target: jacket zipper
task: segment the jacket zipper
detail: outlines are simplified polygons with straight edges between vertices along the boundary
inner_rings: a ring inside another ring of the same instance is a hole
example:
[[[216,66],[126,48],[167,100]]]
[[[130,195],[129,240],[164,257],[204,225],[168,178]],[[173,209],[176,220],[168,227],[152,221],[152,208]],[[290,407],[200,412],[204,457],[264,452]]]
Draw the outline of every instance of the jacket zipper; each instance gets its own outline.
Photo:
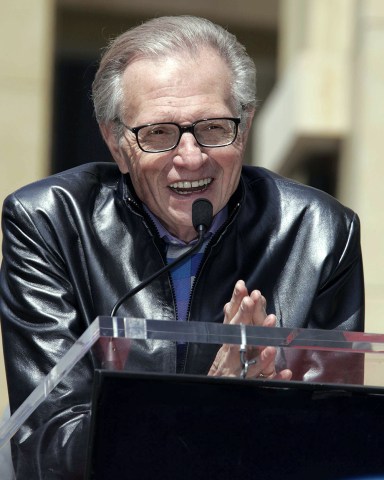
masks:
[[[222,226],[215,234],[208,243],[204,252],[203,258],[200,264],[193,283],[189,297],[187,312],[186,317],[186,321],[189,321],[190,312],[195,289],[207,260],[209,255],[209,251],[214,243],[218,241],[220,236],[224,234],[227,229],[233,221],[240,207],[240,201],[235,206],[230,216],[227,220]],[[182,368],[182,372],[185,372],[186,361],[188,356],[189,346],[188,342],[184,358],[184,363]]]

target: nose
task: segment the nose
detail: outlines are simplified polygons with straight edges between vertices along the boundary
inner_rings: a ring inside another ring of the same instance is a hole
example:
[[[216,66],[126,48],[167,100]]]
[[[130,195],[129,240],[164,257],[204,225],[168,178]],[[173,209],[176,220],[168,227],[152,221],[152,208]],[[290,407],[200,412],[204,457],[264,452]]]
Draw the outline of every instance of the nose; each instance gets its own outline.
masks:
[[[188,168],[190,170],[197,170],[206,161],[207,155],[203,153],[202,148],[197,142],[194,136],[191,132],[183,132],[179,144],[176,148],[174,159],[174,164],[180,167]]]

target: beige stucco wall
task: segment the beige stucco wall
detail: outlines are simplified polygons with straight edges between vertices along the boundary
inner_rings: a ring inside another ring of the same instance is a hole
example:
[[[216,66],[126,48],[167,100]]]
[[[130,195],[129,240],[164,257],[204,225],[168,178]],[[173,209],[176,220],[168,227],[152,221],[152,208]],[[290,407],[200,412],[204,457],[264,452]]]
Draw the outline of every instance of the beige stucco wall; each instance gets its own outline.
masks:
[[[340,181],[340,198],[352,206],[360,215],[362,226],[362,242],[365,271],[367,330],[377,332],[384,332],[384,221],[384,199],[382,189],[382,180],[384,176],[384,163],[383,158],[384,144],[383,124],[384,120],[384,3],[380,0],[367,0],[357,2],[356,15],[357,20],[352,64],[350,70],[351,83],[350,126],[343,148]]]
[[[380,0],[364,0],[356,3],[356,27],[353,60],[350,71],[351,80],[350,130],[345,139],[342,155],[340,182],[340,198],[352,206],[360,215],[362,227],[362,244],[365,273],[366,303],[366,331],[384,332],[384,225],[383,221],[384,199],[382,192],[382,180],[384,173],[383,151],[384,147],[383,122],[384,116],[384,3]],[[365,383],[384,385],[383,362],[372,356],[366,358]]]
[[[5,196],[20,186],[47,175],[48,163],[50,128],[50,108],[53,42],[54,4],[52,0],[2,0],[0,11],[0,123],[0,201],[2,202]],[[0,413],[7,403],[6,384],[2,358],[2,347],[0,343]]]
[[[362,245],[365,269],[366,293],[366,332],[384,332],[384,251],[382,239],[384,235],[384,224],[381,220],[384,202],[381,192],[381,184],[384,172],[382,153],[384,149],[383,121],[384,115],[384,3],[380,0],[281,0],[279,80],[272,94],[269,98],[255,125],[255,157],[259,163],[275,171],[286,172],[293,168],[302,155],[322,150],[327,151],[338,148],[340,161],[337,197],[360,215],[362,226]]]

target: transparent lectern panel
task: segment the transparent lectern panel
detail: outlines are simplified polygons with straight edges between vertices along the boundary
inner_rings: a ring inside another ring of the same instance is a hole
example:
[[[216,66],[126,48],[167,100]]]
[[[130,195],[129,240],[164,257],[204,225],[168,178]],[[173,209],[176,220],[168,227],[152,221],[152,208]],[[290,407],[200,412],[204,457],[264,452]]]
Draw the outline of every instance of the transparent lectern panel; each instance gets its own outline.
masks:
[[[22,454],[35,455],[34,461],[51,469],[56,459],[51,458],[53,450],[48,447],[54,444],[62,445],[61,459],[73,459],[74,464],[63,466],[83,473],[85,462],[92,407],[92,377],[95,370],[107,371],[121,375],[170,376],[177,378],[177,352],[186,357],[184,376],[193,376],[209,383],[219,382],[222,388],[229,388],[242,382],[250,382],[252,394],[257,396],[260,388],[269,388],[296,391],[303,385],[314,385],[313,391],[323,391],[328,384],[330,391],[347,391],[349,387],[361,389],[362,394],[371,392],[384,398],[384,363],[384,335],[352,332],[302,329],[253,327],[241,325],[225,325],[206,322],[176,322],[145,319],[98,317],[61,360],[41,382],[8,421],[0,426],[0,448],[14,436]],[[276,382],[265,378],[249,379],[244,374],[245,362],[254,360],[256,350],[270,345],[277,349],[276,366],[277,370],[288,368],[293,372],[292,382]],[[238,367],[229,385],[224,378],[208,378],[207,374],[217,352],[223,344],[232,346],[232,350],[238,353]],[[63,424],[72,428],[62,429]]]
[[[256,356],[255,349],[271,345],[277,349],[276,370],[291,369],[293,381],[317,382],[335,384],[384,386],[384,335],[355,332],[281,328],[270,328],[239,325],[225,325],[203,322],[190,323],[135,319],[100,317],[100,338],[94,347],[95,355],[99,360],[98,368],[132,371],[143,371],[170,373],[175,373],[177,345],[188,344],[188,357],[195,357],[193,365],[187,363],[185,373],[202,375],[207,374],[217,352],[223,344],[231,345],[232,349],[239,352],[239,377],[241,370],[241,348],[245,349],[244,358],[251,361]],[[367,374],[374,371],[375,375]],[[150,354],[147,359],[145,353]]]

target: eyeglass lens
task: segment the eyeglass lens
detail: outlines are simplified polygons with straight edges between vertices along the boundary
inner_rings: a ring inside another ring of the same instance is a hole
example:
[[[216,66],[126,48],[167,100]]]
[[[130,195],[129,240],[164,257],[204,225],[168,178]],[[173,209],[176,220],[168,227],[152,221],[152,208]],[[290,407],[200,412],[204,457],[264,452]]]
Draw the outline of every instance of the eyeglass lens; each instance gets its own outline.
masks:
[[[229,119],[210,119],[197,122],[191,129],[198,143],[204,146],[212,146],[212,147],[229,145],[233,142],[236,136],[237,126],[233,120]],[[182,126],[180,130],[178,125],[171,123],[164,123],[141,127],[137,133],[138,142],[141,148],[147,151],[157,151],[171,149],[175,147],[178,143],[182,133]]]

